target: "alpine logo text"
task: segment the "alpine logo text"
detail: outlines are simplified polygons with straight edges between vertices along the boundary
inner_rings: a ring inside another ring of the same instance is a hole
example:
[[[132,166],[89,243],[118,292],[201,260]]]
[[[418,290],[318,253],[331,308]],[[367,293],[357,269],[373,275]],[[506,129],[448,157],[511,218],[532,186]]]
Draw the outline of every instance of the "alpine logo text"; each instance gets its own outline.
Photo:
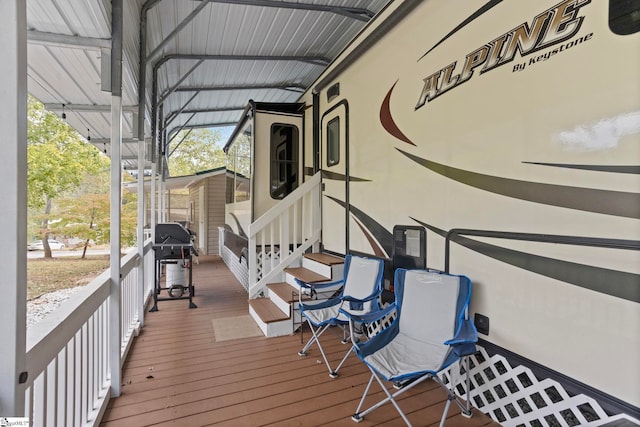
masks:
[[[416,110],[448,91],[470,80],[474,75],[475,70],[480,67],[479,74],[487,72],[513,61],[517,51],[522,57],[563,42],[574,36],[579,31],[585,16],[579,16],[580,9],[592,0],[565,0],[546,10],[535,17],[530,25],[526,22],[503,34],[468,54],[466,56],[460,72],[456,74],[457,61],[452,63],[423,79],[424,84],[416,106]]]

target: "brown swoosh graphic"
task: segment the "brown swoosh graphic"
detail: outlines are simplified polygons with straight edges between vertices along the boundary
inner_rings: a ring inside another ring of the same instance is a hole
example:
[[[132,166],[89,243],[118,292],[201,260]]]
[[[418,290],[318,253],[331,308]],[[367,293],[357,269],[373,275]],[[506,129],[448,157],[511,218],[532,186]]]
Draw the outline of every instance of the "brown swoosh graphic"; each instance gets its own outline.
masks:
[[[415,144],[399,129],[391,115],[390,106],[390,98],[393,91],[397,82],[396,81],[387,94],[384,99],[380,109],[380,121],[384,129],[393,136],[411,145],[415,146]]]

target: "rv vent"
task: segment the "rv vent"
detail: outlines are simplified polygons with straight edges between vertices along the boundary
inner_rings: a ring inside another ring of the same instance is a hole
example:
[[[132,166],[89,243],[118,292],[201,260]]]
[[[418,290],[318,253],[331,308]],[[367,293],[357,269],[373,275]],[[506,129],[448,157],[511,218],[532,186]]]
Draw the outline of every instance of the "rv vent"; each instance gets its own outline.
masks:
[[[328,88],[327,93],[327,102],[331,101],[340,95],[340,83],[336,83],[334,84]]]
[[[530,369],[521,365],[512,367],[505,358],[497,354],[490,357],[482,347],[478,346],[479,352],[470,358],[470,379],[471,401],[474,407],[491,417],[503,426],[594,426],[611,425],[640,426],[640,421],[625,414],[608,415],[595,400],[583,394],[570,396],[559,383],[547,378],[539,381]],[[459,369],[460,365],[456,363],[439,376],[446,385],[453,381],[456,385],[456,391],[463,399],[467,399],[464,370]]]

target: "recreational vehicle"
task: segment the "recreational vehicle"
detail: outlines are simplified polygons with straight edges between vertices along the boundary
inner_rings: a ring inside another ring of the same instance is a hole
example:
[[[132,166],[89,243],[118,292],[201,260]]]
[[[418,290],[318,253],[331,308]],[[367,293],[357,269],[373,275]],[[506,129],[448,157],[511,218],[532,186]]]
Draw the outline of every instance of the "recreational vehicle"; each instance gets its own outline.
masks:
[[[543,385],[530,395],[546,390],[548,377],[565,388],[567,397],[584,394],[596,399],[610,413],[638,415],[640,403],[640,78],[640,12],[637,1],[546,0],[531,2],[484,2],[396,1],[387,6],[332,63],[295,105],[277,105],[251,102],[226,148],[235,191],[228,192],[226,242],[233,242],[236,257],[244,248],[250,298],[268,296],[266,285],[311,250],[341,256],[352,253],[383,258],[393,270],[394,245],[405,237],[407,254],[428,267],[469,276],[475,286],[471,306],[486,355],[533,370],[532,379],[512,382],[519,392],[538,380]],[[269,217],[279,222],[267,232],[256,231]],[[546,396],[536,410],[551,404]],[[474,400],[486,410],[491,402]]]

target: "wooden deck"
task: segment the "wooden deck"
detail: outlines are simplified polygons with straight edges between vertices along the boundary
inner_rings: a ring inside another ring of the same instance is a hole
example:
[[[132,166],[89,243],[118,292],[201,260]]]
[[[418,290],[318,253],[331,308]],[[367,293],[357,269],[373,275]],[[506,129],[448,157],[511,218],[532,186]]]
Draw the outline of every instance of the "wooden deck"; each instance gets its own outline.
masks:
[[[300,357],[296,354],[302,347],[299,334],[275,338],[256,337],[216,342],[211,319],[248,315],[247,293],[218,257],[200,257],[200,264],[194,266],[195,302],[199,308],[189,309],[187,300],[159,301],[157,313],[147,313],[144,327],[135,342],[124,367],[122,395],[112,400],[102,420],[103,427],[130,426],[264,426],[357,426],[350,418],[355,409],[369,377],[368,370],[355,356],[351,356],[335,381],[329,378],[325,365],[319,361],[319,352],[313,346],[308,357]],[[434,383],[429,381],[408,392],[399,403],[415,426],[429,426],[438,424],[444,405],[445,393]],[[386,425],[391,426],[404,424],[392,405],[387,404],[367,416],[360,426]],[[447,426],[472,426],[499,425],[477,410],[471,419],[462,418],[456,406],[451,406]],[[326,337],[324,341],[331,361],[339,359],[348,348],[332,337]]]

